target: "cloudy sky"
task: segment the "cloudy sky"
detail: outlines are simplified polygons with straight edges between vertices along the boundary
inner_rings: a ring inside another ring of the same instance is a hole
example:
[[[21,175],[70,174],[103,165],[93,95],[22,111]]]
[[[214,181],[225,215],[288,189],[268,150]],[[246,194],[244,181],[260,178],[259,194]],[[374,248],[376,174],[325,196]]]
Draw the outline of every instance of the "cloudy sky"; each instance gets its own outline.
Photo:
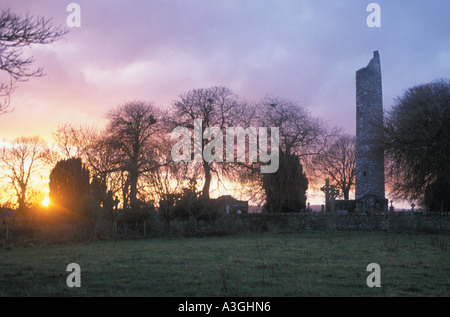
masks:
[[[27,52],[36,58],[35,67],[43,66],[47,76],[19,84],[11,99],[14,112],[0,116],[0,138],[10,139],[22,135],[28,136],[39,135],[50,140],[51,134],[62,123],[105,125],[104,114],[110,109],[127,101],[139,99],[153,101],[162,108],[166,108],[182,93],[192,89],[221,85],[229,87],[244,100],[257,100],[269,94],[295,100],[332,126],[340,126],[353,134],[355,130],[355,72],[369,63],[375,49],[380,51],[383,76],[384,107],[389,110],[395,97],[411,86],[450,76],[450,0],[392,0],[386,1],[338,0],[111,0],[2,0],[1,7],[19,13],[52,18],[54,23],[64,25],[69,14],[65,9],[71,1],[81,6],[81,28],[71,28],[65,38],[51,45],[33,47]],[[369,28],[365,22],[369,14],[366,9],[370,2],[377,2],[381,8],[381,28]]]

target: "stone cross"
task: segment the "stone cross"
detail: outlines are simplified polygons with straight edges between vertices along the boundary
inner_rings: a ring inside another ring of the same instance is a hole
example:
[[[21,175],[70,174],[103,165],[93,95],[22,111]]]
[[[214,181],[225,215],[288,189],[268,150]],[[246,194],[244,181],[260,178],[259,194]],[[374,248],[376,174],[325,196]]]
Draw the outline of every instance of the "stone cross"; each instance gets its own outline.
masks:
[[[325,209],[328,213],[330,211],[334,211],[335,210],[330,210],[330,202],[333,202],[333,204],[332,204],[334,207],[334,201],[335,199],[339,194],[339,190],[336,189],[334,185],[330,185],[329,183],[329,179],[326,179],[326,184],[321,189],[325,194]]]

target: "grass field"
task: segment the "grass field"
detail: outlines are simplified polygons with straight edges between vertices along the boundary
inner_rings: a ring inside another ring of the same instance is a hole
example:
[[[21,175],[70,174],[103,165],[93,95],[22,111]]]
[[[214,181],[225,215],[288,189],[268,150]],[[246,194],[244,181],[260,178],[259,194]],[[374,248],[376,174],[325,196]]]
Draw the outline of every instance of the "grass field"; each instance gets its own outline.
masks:
[[[137,241],[105,241],[80,244],[0,248],[0,296],[216,296],[368,296],[450,296],[450,235],[416,235],[375,232],[305,232],[296,234],[270,234],[201,238],[159,239]],[[369,274],[366,270],[368,263],[378,263],[381,268],[381,288],[369,288],[365,282]],[[65,281],[70,273],[65,270],[69,263],[78,263],[81,268],[81,288],[69,288]]]

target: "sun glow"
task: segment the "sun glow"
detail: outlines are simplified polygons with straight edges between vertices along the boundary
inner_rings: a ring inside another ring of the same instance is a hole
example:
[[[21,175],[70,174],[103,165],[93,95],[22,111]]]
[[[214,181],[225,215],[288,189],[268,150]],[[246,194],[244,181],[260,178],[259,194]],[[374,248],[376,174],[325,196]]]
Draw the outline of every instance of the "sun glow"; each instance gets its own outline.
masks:
[[[47,196],[41,203],[42,206],[47,207],[48,207],[50,203],[50,200]]]

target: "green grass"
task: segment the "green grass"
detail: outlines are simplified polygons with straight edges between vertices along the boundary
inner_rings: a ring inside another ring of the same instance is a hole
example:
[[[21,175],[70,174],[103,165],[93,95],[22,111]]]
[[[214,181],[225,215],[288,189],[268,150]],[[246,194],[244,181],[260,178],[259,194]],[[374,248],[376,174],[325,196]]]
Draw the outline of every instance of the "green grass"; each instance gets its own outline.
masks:
[[[296,234],[267,234],[204,238],[159,239],[140,241],[112,241],[81,244],[2,248],[0,252],[0,296],[256,296],[450,296],[450,290],[450,235],[414,235],[377,232],[305,232]],[[366,283],[368,263],[379,263],[381,270],[381,288],[369,288]],[[81,266],[81,288],[69,288],[66,284],[66,279],[70,272],[66,272],[67,265],[74,262]]]

